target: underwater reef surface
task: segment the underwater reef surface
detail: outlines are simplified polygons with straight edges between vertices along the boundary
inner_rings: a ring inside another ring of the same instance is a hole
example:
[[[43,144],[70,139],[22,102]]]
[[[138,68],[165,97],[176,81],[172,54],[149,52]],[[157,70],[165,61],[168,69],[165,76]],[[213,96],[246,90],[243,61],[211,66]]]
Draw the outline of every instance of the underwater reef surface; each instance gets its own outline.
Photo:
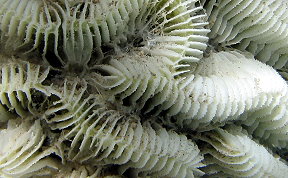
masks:
[[[280,0],[104,0],[0,0],[0,177],[60,177],[80,178],[169,177],[285,177],[288,172],[288,63],[288,2]]]

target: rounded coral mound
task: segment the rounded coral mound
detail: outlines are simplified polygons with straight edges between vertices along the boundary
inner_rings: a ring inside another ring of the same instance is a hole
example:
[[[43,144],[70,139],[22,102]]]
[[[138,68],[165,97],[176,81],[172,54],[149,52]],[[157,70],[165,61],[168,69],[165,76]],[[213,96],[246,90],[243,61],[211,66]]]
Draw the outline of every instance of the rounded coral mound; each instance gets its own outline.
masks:
[[[91,0],[0,0],[0,144],[0,177],[68,177],[72,178],[101,177],[216,177],[285,177],[288,172],[287,158],[288,148],[288,104],[287,65],[288,57],[287,42],[288,16],[286,11],[288,4],[281,0],[260,1],[242,0]]]

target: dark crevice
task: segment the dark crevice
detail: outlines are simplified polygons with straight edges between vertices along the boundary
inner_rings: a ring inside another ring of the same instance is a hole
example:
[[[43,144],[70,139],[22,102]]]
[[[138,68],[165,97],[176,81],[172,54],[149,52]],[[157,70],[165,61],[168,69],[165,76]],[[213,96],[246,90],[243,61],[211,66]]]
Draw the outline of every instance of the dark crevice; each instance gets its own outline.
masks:
[[[37,90],[32,88],[31,90],[30,88],[31,97],[34,109],[35,108],[37,109],[35,110],[42,109],[44,108],[42,107],[46,104],[47,96],[43,93]]]
[[[63,76],[62,71],[58,70],[55,70],[51,69],[48,74],[47,78],[42,82],[43,85],[47,85],[47,86],[51,85],[51,82],[53,83],[55,82],[52,82],[53,80],[57,79],[61,78],[59,79],[63,78],[62,76],[62,74]]]
[[[48,50],[45,55],[45,57],[51,66],[57,68],[62,68],[64,67],[61,63],[57,56],[55,55],[54,51]]]
[[[280,156],[283,160],[288,161],[288,149],[286,148],[281,149],[277,148],[275,148],[275,153]]]
[[[56,153],[52,153],[48,156],[51,158],[53,158],[53,160],[58,160],[59,162],[62,161],[62,158],[58,155]]]
[[[93,46],[94,50],[92,51],[91,58],[88,62],[87,66],[90,67],[91,67],[97,64],[100,64],[101,59],[104,59],[104,55],[100,48],[94,48]]]
[[[145,107],[150,105],[148,103],[147,105],[145,104],[144,108],[142,110],[142,115],[146,117],[150,117],[154,115],[156,115],[157,112],[157,116],[161,117],[160,116],[163,114],[159,113],[159,110],[161,106],[159,105],[155,106],[153,109],[148,112],[146,112],[146,108],[148,107]]]
[[[135,169],[131,168],[128,169],[124,172],[123,176],[129,178],[138,178],[139,177]]]
[[[72,141],[69,141],[74,139],[72,139],[68,140],[64,140],[62,143],[68,148],[71,148]]]
[[[54,113],[57,115],[63,115],[69,112],[69,110],[67,109],[64,109],[60,110]]]
[[[53,143],[53,141],[51,140],[52,139],[47,136],[44,140],[42,146],[43,147],[50,147]]]
[[[131,106],[132,104],[129,98],[130,97],[125,97],[127,98],[122,99],[122,102],[124,106]]]
[[[110,76],[110,73],[105,70],[99,69],[95,70],[92,70],[95,72],[99,74],[104,77],[105,76]]]
[[[50,133],[59,134],[63,131],[60,129],[55,129],[50,131],[52,132]]]
[[[139,37],[135,37],[132,42],[133,47],[143,47],[144,45],[144,39],[142,37],[138,36]]]
[[[50,34],[48,38],[47,47],[47,51],[44,57],[49,63],[52,67],[57,68],[61,68],[65,67],[63,65],[56,54],[54,50],[55,46],[55,43],[58,43],[57,47],[57,51],[60,58],[61,57],[63,61],[64,54],[62,44],[63,46],[63,41],[59,37],[57,42],[55,41],[56,39],[54,35]],[[43,49],[44,49],[44,45],[43,43],[41,44],[42,48]],[[61,34],[61,32],[58,33]],[[40,49],[41,50],[41,46]]]
[[[107,45],[103,44],[101,47],[101,50],[104,55],[105,56],[110,55],[114,55],[115,53],[115,48],[111,45],[105,44]]]

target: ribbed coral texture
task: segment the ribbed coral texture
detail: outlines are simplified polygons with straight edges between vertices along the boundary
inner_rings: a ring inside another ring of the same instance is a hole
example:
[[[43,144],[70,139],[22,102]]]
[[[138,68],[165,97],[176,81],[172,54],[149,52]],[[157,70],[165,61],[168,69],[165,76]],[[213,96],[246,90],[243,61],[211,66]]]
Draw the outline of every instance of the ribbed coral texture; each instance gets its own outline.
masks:
[[[61,177],[76,178],[173,177],[178,178],[209,177],[287,177],[288,114],[287,21],[287,2],[282,0],[124,0],[0,0],[0,177]]]

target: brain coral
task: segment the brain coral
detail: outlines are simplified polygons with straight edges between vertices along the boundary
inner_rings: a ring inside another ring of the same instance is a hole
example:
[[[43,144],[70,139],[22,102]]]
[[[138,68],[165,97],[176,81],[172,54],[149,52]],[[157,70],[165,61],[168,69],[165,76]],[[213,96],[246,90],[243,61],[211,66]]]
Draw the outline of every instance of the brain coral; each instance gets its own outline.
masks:
[[[110,0],[0,0],[0,177],[68,177],[72,178],[101,177],[212,177],[283,177],[288,174],[288,102],[288,69],[288,39],[288,2],[281,0]]]

